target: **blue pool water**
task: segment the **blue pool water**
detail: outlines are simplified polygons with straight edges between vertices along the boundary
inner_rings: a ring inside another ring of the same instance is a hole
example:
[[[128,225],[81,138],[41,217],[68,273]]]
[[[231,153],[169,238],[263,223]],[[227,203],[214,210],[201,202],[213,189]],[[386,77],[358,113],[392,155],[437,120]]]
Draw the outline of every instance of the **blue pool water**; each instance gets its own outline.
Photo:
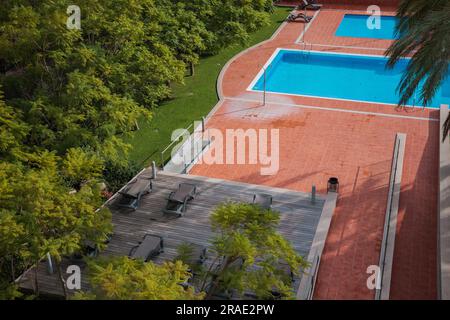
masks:
[[[370,16],[364,15],[346,14],[343,18],[335,34],[336,36],[347,37],[365,38],[386,39],[392,40],[396,38],[395,32],[395,28],[397,23],[397,18],[392,16],[381,16],[380,19],[379,29],[372,29],[368,27],[367,22]],[[369,23],[369,26],[372,26],[372,23]]]
[[[385,69],[387,58],[381,57],[349,55],[318,52],[310,52],[294,50],[280,50],[269,66],[266,73],[266,90],[270,92],[339,99],[392,104],[398,104],[399,96],[396,89],[403,73],[409,63],[409,59],[403,59],[392,69]],[[427,106],[437,108],[442,104],[450,104],[450,79],[448,76],[442,86],[437,91],[433,101]],[[252,89],[260,91],[264,90],[264,73],[256,82]],[[409,101],[407,105],[422,106],[417,96]]]

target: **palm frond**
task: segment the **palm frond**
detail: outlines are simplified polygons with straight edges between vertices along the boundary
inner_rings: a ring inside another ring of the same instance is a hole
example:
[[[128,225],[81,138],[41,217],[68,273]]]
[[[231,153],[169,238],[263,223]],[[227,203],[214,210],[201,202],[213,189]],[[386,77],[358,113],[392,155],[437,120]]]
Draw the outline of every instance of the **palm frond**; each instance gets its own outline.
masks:
[[[389,60],[387,66],[392,69],[402,57],[411,57],[411,60],[401,80],[397,89],[400,95],[399,106],[406,105],[414,95],[425,107],[431,102],[437,90],[447,77],[449,72],[450,50],[450,0],[402,0],[397,12],[398,23],[396,33],[398,38],[385,53]],[[450,115],[444,125],[444,140],[450,130]]]

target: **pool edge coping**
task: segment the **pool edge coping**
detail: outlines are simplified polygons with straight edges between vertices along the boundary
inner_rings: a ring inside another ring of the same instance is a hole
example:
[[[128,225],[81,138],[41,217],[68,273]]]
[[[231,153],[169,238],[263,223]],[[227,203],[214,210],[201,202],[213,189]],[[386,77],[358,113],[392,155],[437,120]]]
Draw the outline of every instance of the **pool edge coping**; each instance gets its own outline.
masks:
[[[278,55],[282,51],[292,51],[310,53],[317,53],[325,55],[355,56],[364,57],[370,57],[387,59],[387,57],[383,55],[369,54],[345,53],[339,52],[331,52],[316,50],[310,50],[290,48],[278,47],[266,62],[262,68],[253,79],[250,84],[246,89],[245,92],[260,93],[264,90],[256,90],[252,89],[256,84],[264,73],[267,68],[273,61]],[[266,93],[281,95],[302,97],[309,98],[323,99],[352,102],[381,105],[388,106],[397,106],[397,104],[381,102],[368,101],[349,99],[330,97],[316,96],[300,94],[290,93],[277,92],[273,91],[266,91]],[[440,106],[434,107],[425,106],[409,105],[404,105],[404,107],[415,108],[423,108],[433,110],[439,110]],[[399,60],[411,60],[411,57],[400,57]]]

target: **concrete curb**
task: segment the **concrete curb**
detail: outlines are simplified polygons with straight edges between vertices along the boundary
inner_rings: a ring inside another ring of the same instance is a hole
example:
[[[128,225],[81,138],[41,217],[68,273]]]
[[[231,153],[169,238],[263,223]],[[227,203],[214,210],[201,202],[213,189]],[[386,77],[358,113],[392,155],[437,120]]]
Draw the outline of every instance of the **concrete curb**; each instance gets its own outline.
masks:
[[[315,285],[320,264],[321,257],[325,244],[333,215],[337,203],[338,193],[334,192],[329,192],[326,197],[326,200],[322,212],[311,247],[307,260],[311,265],[310,270],[304,274],[302,276],[297,293],[297,300],[311,300],[313,296]]]
[[[446,300],[450,300],[450,141],[448,136],[445,141],[440,140],[439,151],[439,180],[438,213],[437,219],[438,223],[437,243],[438,261],[437,265],[438,271],[438,299]],[[449,105],[441,105],[440,112],[440,137],[443,137],[443,125],[449,113]]]
[[[406,134],[401,133],[397,133],[395,140],[394,151],[390,176],[389,189],[386,211],[383,238],[381,246],[380,258],[379,262],[381,282],[381,288],[377,289],[375,296],[375,300],[389,300],[391,280],[392,276],[392,268],[393,264],[397,222],[398,211],[400,202],[401,182],[406,141]]]
[[[234,62],[239,58],[247,53],[252,50],[271,41],[273,41],[279,34],[283,28],[288,24],[285,20],[277,29],[272,35],[269,39],[267,39],[248,48],[240,52],[230,59],[224,66],[219,74],[216,85],[216,89],[219,100],[219,103],[224,97],[222,85],[224,76],[230,65]],[[210,112],[207,117],[208,117],[213,114]]]

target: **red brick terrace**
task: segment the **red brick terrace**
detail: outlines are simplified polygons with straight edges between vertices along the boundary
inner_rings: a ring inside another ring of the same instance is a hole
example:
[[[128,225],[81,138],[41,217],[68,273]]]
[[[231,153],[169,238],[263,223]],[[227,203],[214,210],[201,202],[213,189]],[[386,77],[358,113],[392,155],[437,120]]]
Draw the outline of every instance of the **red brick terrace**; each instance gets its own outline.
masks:
[[[206,126],[223,130],[230,128],[278,128],[280,132],[280,170],[275,176],[261,176],[258,165],[214,165],[198,164],[191,170],[193,174],[309,192],[313,184],[317,186],[318,192],[325,193],[327,178],[337,176],[340,181],[340,197],[332,221],[322,258],[315,293],[315,299],[374,299],[374,292],[366,288],[367,266],[378,264],[382,238],[395,133],[400,132],[407,134],[391,287],[391,299],[437,299],[436,260],[438,152],[439,134],[438,110],[417,108],[400,109],[393,106],[274,94],[267,94],[267,106],[262,106],[262,94],[245,90],[277,48],[290,48],[338,52],[382,55],[392,41],[335,37],[334,33],[344,13],[363,13],[365,1],[346,1],[347,7],[333,4],[341,1],[326,1],[326,5],[318,12],[308,12],[316,15],[301,40],[304,27],[301,22],[284,24],[273,38],[239,55],[227,66],[219,80],[219,88],[222,98]],[[393,16],[395,1],[384,1],[382,5],[383,14]],[[313,74],[304,81],[315,81]]]

